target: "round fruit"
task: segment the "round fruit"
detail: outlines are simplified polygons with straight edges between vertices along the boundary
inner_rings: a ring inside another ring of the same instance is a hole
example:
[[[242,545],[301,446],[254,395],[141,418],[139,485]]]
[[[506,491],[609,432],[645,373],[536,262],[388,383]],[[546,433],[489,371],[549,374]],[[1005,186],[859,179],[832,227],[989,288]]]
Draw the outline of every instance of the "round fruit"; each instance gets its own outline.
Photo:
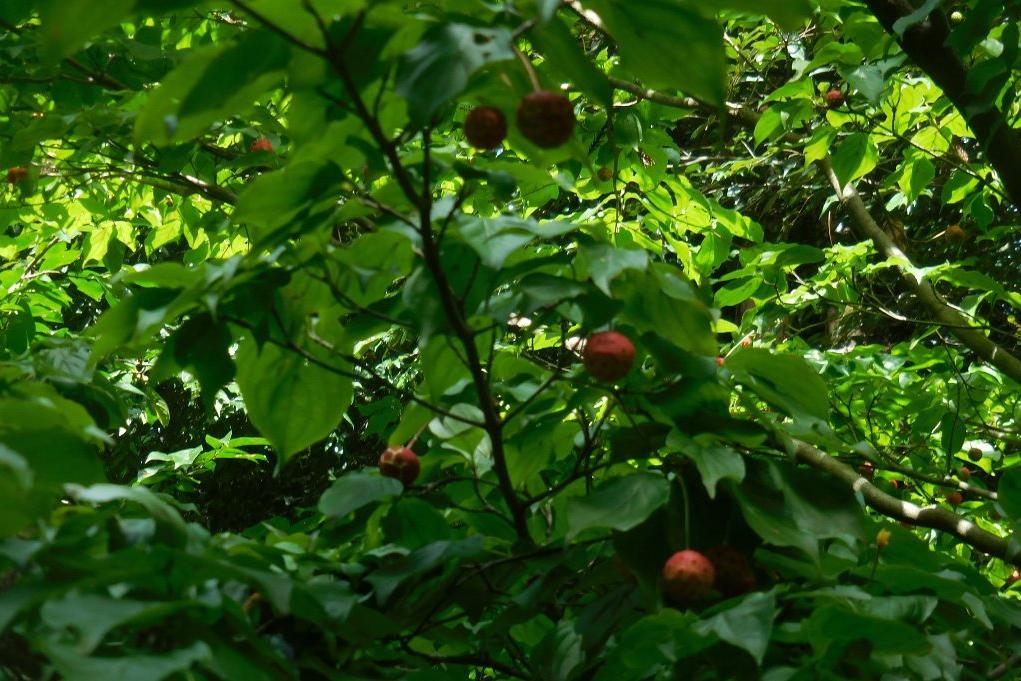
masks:
[[[616,143],[622,146],[629,147],[634,147],[642,141],[642,124],[640,118],[634,113],[629,111],[617,116],[613,128],[613,138]]]
[[[18,184],[28,178],[29,172],[26,167],[18,166],[9,169],[6,176],[7,182],[13,185]]]
[[[270,140],[265,137],[260,137],[252,142],[249,147],[249,151],[253,153],[262,152],[271,153],[275,150]]]
[[[418,476],[420,471],[420,463],[419,458],[410,448],[402,446],[388,447],[379,458],[379,470],[383,476],[399,479],[406,486],[411,485]]]
[[[752,342],[751,340],[746,338],[741,341],[741,347],[746,349],[752,347]]]
[[[891,534],[889,530],[884,528],[879,530],[876,537],[876,544],[879,549],[885,548],[889,543],[891,538]]]
[[[669,601],[680,606],[690,605],[703,599],[711,592],[715,578],[715,569],[709,559],[701,553],[693,550],[684,550],[674,554],[666,561],[662,572],[664,592]]]
[[[860,476],[871,482],[874,480],[875,469],[873,463],[866,461],[858,469]]]
[[[959,472],[959,478],[964,481],[969,480],[972,474],[971,470],[966,466],[962,466]]]
[[[725,364],[725,357],[721,356],[717,356],[715,360],[717,366],[722,368]]]
[[[963,22],[965,18],[963,13],[955,10],[950,15],[950,21],[955,24],[959,24]]]
[[[501,145],[507,134],[507,121],[502,111],[494,107],[486,106],[477,106],[471,110],[465,118],[464,129],[467,140],[473,147],[484,150],[495,149]]]
[[[825,100],[828,107],[832,109],[838,108],[845,102],[845,95],[840,90],[832,89],[825,94]]]
[[[895,490],[899,489],[902,485],[901,481],[900,481],[896,479],[890,479],[889,482],[890,486]]]
[[[960,505],[964,500],[963,494],[958,491],[947,493],[946,500],[950,505],[955,506]]]
[[[944,233],[944,236],[947,240],[957,242],[964,242],[967,238],[967,234],[964,229],[957,225],[952,225],[947,227]]]
[[[971,461],[975,462],[979,462],[983,457],[983,453],[981,449],[977,448],[971,448],[968,452],[968,456]]]
[[[728,597],[732,597],[746,593],[756,588],[756,577],[745,555],[735,548],[728,546],[717,546],[705,552],[714,569],[714,588],[722,594]]]
[[[604,166],[598,169],[597,174],[598,179],[603,182],[607,182],[613,179],[613,170],[609,167]]]
[[[635,349],[633,344],[626,336],[613,331],[595,333],[587,339],[582,355],[583,364],[588,373],[598,380],[610,382],[619,380],[627,374],[633,365],[635,356]]]
[[[536,91],[523,98],[517,110],[517,125],[524,137],[540,148],[547,149],[558,147],[566,143],[571,136],[575,123],[574,109],[569,99],[564,95],[549,91]]]

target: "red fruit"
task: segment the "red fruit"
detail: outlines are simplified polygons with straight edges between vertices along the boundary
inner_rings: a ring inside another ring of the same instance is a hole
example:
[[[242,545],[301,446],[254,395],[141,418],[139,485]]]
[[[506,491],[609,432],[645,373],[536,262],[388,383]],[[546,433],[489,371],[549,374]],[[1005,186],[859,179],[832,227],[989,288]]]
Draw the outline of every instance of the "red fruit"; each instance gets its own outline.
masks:
[[[752,347],[752,341],[747,338],[742,340],[740,344],[742,348],[748,348]]]
[[[966,481],[970,479],[972,473],[969,467],[963,465],[959,472],[959,476],[961,480]]]
[[[946,500],[950,505],[955,506],[959,505],[963,502],[964,498],[962,493],[958,491],[947,493]]]
[[[569,99],[564,95],[549,91],[538,91],[530,94],[523,98],[517,110],[517,125],[523,136],[540,148],[547,149],[558,147],[566,143],[571,136],[575,123],[574,109]]]
[[[706,556],[714,568],[714,588],[727,597],[732,597],[746,593],[756,588],[756,577],[745,555],[735,548],[728,546],[717,546],[706,551]]]
[[[487,106],[479,106],[472,109],[465,118],[464,131],[469,144],[478,149],[494,149],[500,146],[507,134],[507,122],[503,112],[496,108]]]
[[[29,172],[27,168],[20,166],[10,168],[7,172],[7,182],[13,185],[19,183],[28,178]]]
[[[715,361],[717,366],[722,368],[725,364],[725,358],[722,356],[718,356]]]
[[[388,447],[379,458],[379,468],[382,475],[388,477],[397,478],[406,486],[410,486],[418,476],[420,471],[420,463],[419,458],[410,448],[402,446]]]
[[[981,449],[977,448],[971,448],[968,453],[969,459],[974,462],[979,462],[983,457],[983,453]]]
[[[249,147],[249,151],[253,153],[262,152],[272,153],[274,149],[273,145],[270,140],[265,137],[260,137],[252,142]]]
[[[890,486],[895,490],[899,489],[902,485],[901,481],[900,481],[896,479],[891,479],[889,482]]]
[[[828,107],[832,109],[838,108],[845,102],[845,95],[840,90],[832,89],[825,94],[825,100]]]
[[[600,181],[607,182],[613,179],[614,174],[612,168],[603,166],[599,168],[597,172],[597,177]]]
[[[632,367],[635,356],[635,349],[633,344],[626,336],[614,331],[595,333],[587,339],[582,355],[583,363],[588,373],[598,380],[610,382],[619,380],[625,376]]]
[[[709,559],[701,553],[693,550],[683,550],[672,555],[666,562],[662,572],[664,592],[668,600],[676,605],[683,606],[695,603],[703,599],[711,592],[715,578],[715,569]]]
[[[866,461],[858,469],[860,476],[871,482],[874,480],[875,470],[874,466],[871,462]]]

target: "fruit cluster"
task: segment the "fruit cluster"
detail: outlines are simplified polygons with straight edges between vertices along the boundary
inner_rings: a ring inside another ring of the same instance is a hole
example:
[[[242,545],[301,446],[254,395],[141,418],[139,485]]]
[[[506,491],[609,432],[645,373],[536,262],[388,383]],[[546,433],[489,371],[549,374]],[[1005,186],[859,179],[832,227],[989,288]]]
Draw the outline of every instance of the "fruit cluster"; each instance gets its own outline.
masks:
[[[757,585],[755,574],[744,554],[731,546],[722,545],[710,549],[704,553],[689,549],[674,553],[666,562],[662,570],[663,590],[667,600],[672,604],[679,607],[691,606],[707,598],[714,590],[726,597],[734,597],[754,590]]]
[[[517,127],[523,136],[538,147],[544,149],[551,149],[565,144],[570,138],[576,122],[573,105],[565,95],[551,91],[541,90],[528,95],[520,101],[516,114]],[[490,106],[477,106],[467,114],[464,124],[465,137],[473,147],[484,150],[494,149],[500,146],[507,135],[508,127],[506,117],[500,109]]]

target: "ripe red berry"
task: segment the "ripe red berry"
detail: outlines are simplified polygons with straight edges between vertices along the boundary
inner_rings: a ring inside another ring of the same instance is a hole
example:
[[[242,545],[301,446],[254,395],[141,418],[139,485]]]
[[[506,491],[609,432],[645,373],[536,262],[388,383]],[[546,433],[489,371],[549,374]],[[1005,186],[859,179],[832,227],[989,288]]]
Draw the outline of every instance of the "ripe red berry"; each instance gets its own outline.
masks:
[[[962,481],[966,481],[970,479],[972,473],[969,467],[965,466],[962,466],[959,472],[959,476]]]
[[[706,551],[705,555],[711,563],[714,569],[714,588],[725,596],[732,597],[746,593],[756,588],[756,577],[747,559],[743,553],[732,547],[723,545],[712,548]]]
[[[895,490],[899,489],[902,485],[901,481],[896,479],[890,479],[889,482],[890,486]]]
[[[873,463],[866,461],[858,469],[860,476],[871,482],[874,480],[875,469]]]
[[[517,110],[517,125],[523,136],[540,148],[547,149],[558,147],[566,143],[571,136],[575,123],[574,109],[569,99],[561,94],[549,91],[536,91],[523,98]]]
[[[832,109],[838,108],[845,102],[845,95],[840,90],[832,89],[825,94],[825,100],[828,107]]]
[[[269,139],[265,137],[260,137],[252,142],[249,147],[249,151],[253,153],[262,152],[272,153],[274,149],[273,145]]]
[[[420,471],[420,463],[419,458],[410,448],[402,446],[388,447],[379,458],[379,470],[383,476],[397,478],[406,486],[411,485],[418,476]]]
[[[635,356],[635,349],[633,344],[626,336],[614,331],[595,333],[587,339],[582,355],[583,364],[588,373],[598,380],[610,382],[619,380],[627,374],[633,365]]]
[[[498,148],[507,135],[507,121],[502,111],[494,107],[484,106],[479,106],[472,109],[466,117],[464,124],[464,132],[469,143],[475,148],[485,150]]]
[[[950,505],[955,506],[960,505],[964,500],[963,494],[958,491],[954,491],[946,494],[946,500]]]
[[[672,555],[666,562],[662,572],[664,592],[668,600],[675,605],[684,606],[693,604],[705,598],[712,589],[715,578],[715,571],[712,563],[702,553],[692,550],[683,550]]]
[[[18,166],[9,169],[6,176],[7,182],[13,185],[19,183],[28,178],[29,172],[26,167]]]
[[[976,447],[969,450],[968,455],[969,459],[974,462],[979,462],[983,458],[983,454],[982,450]]]
[[[715,360],[717,366],[722,368],[725,364],[725,358],[722,356],[717,356]]]

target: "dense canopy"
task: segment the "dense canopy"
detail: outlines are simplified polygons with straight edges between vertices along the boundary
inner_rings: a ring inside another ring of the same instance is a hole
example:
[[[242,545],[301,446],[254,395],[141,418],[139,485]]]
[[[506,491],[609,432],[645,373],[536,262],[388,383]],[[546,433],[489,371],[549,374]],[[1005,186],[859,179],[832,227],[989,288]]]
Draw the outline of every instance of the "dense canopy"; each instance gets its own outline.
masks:
[[[1021,667],[1021,357],[1021,88],[1021,1],[1003,0],[0,0],[0,368],[0,676],[14,680],[362,680],[975,679],[1013,678]]]

